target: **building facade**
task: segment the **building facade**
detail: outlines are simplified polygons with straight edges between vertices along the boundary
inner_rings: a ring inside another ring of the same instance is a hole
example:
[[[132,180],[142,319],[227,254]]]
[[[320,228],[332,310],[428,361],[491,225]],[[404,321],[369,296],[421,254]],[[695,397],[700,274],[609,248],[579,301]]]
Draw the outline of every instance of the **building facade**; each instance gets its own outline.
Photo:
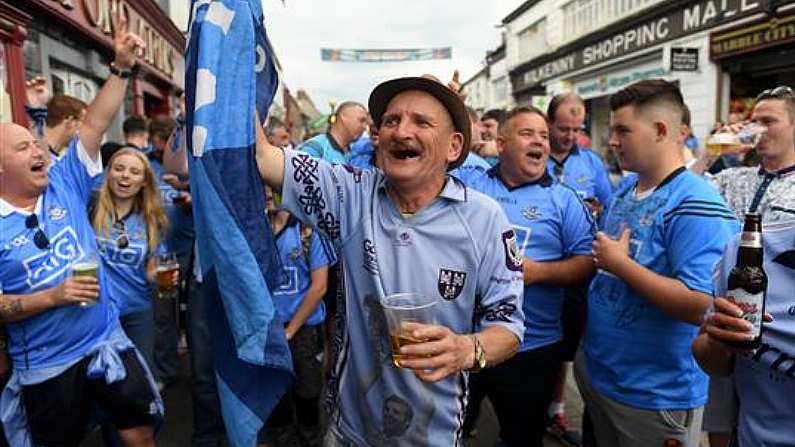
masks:
[[[112,57],[112,30],[115,18],[122,14],[126,17],[131,30],[139,35],[146,43],[146,49],[139,62],[139,73],[133,78],[123,110],[109,132],[109,137],[120,138],[120,123],[130,114],[150,116],[172,113],[177,106],[177,94],[184,89],[184,35],[155,0],[28,0],[24,2],[0,0],[0,37],[3,49],[0,62],[5,88],[1,100],[7,107],[0,107],[3,121],[10,120],[23,124],[27,121],[24,115],[25,80],[37,76],[45,76],[53,94],[67,94],[89,102],[93,99],[109,72],[108,65]]]
[[[730,110],[747,113],[754,96],[763,89],[783,84],[793,85],[795,62],[791,43],[795,37],[795,0],[574,0],[567,2],[537,0],[526,2],[505,19],[508,70],[510,74],[512,93],[517,103],[526,103],[540,97],[571,91],[585,98],[589,116],[588,124],[594,148],[601,151],[607,148],[609,121],[608,96],[638,79],[663,78],[678,83],[692,112],[694,134],[703,141],[717,121],[727,121]]]

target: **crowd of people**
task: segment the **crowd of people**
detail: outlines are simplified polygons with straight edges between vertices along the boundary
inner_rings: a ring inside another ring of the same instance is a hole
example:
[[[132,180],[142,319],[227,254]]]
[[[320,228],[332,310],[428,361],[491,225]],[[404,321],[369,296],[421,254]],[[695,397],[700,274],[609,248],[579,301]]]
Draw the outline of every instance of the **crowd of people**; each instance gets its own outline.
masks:
[[[725,157],[700,150],[691,133],[689,109],[676,84],[662,80],[638,81],[611,96],[610,149],[622,172],[614,181],[601,154],[587,147],[585,102],[570,92],[553,97],[546,111],[527,105],[480,114],[467,105],[456,75],[448,85],[428,75],[389,80],[375,87],[367,105],[345,101],[328,117],[328,131],[300,143],[291,141],[288,127],[274,119],[257,129],[256,156],[268,202],[258,205],[268,217],[287,279],[271,296],[290,347],[296,380],[259,434],[260,444],[279,446],[459,446],[476,439],[480,404],[487,397],[495,410],[502,446],[541,446],[547,432],[570,446],[698,446],[705,429],[713,446],[794,446],[795,330],[791,292],[795,283],[795,93],[787,86],[760,92],[750,119],[765,128],[757,144]],[[184,116],[127,117],[123,142],[102,142],[123,101],[143,42],[122,23],[114,39],[115,54],[108,78],[90,105],[62,94],[51,97],[45,79],[30,80],[27,99],[31,128],[0,122],[0,320],[3,330],[0,371],[4,381],[0,417],[7,445],[77,446],[98,426],[107,445],[152,446],[163,415],[162,391],[177,379],[179,334],[185,329],[190,358],[194,446],[218,446],[225,439],[206,315],[209,299],[196,258]],[[764,266],[769,278],[765,329],[758,350],[737,346],[754,337],[741,309],[726,297],[729,272],[735,263],[746,213],[761,216]],[[384,297],[409,292],[433,297],[433,319],[408,327],[409,344],[394,345],[382,307]],[[582,428],[567,423],[564,393],[570,364],[586,409]],[[759,165],[731,167],[750,150],[757,154]],[[742,123],[721,130],[737,133]],[[180,301],[188,310],[179,318]]]

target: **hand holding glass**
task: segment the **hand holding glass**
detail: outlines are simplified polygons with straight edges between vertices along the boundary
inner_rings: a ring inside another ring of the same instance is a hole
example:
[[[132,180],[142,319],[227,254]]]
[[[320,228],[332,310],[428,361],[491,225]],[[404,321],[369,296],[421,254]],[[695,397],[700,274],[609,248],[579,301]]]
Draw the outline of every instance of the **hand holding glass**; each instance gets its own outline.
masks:
[[[415,340],[411,334],[413,323],[426,324],[435,324],[434,308],[437,303],[437,298],[430,298],[418,293],[398,293],[382,298],[381,303],[386,319],[388,327],[391,347],[393,364],[397,367],[401,367],[400,360],[405,359],[405,355],[400,354],[400,348],[405,345],[421,343],[425,340]]]
[[[175,272],[179,272],[179,263],[178,265],[176,254],[172,252],[157,254],[156,279],[157,288],[156,297],[160,299],[170,299],[175,298],[178,294],[178,285],[174,280]]]
[[[81,257],[74,261],[71,266],[71,271],[73,276],[91,276],[98,280],[98,260],[95,254],[89,254]],[[85,308],[95,305],[99,298],[92,300],[87,298],[86,301],[80,301],[78,305]]]

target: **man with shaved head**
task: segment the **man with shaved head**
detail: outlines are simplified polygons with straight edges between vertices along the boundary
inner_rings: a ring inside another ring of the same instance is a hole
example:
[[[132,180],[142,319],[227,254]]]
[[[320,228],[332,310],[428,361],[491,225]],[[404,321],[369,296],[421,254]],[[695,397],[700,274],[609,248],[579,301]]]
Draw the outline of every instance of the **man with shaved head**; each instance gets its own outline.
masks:
[[[0,229],[0,321],[6,325],[14,371],[2,395],[2,422],[10,445],[79,445],[98,405],[119,431],[126,446],[154,446],[153,427],[162,410],[162,404],[144,362],[120,327],[117,308],[103,291],[104,273],[101,269],[92,276],[71,275],[73,265],[97,256],[96,236],[88,220],[86,209],[95,177],[103,171],[99,154],[101,139],[123,102],[131,70],[144,43],[139,37],[127,31],[125,19],[118,19],[114,43],[115,57],[110,68],[111,74],[89,107],[64,157],[53,165],[47,152],[26,128],[10,123],[0,123]]]
[[[328,399],[334,412],[326,446],[461,446],[469,372],[501,363],[515,353],[523,336],[522,291],[522,256],[517,252],[515,234],[498,204],[484,195],[468,188],[447,173],[465,161],[471,141],[471,123],[459,95],[435,80],[423,76],[388,80],[373,89],[368,106],[379,132],[378,170],[364,171],[348,166],[333,165],[302,153],[274,148],[260,132],[257,142],[258,165],[265,183],[282,192],[283,206],[337,244],[343,260],[343,298],[334,346],[336,357]],[[389,337],[380,303],[386,296],[411,291],[433,300],[431,323],[407,325],[400,334],[418,342],[398,348],[396,364],[392,360]],[[396,402],[400,402],[400,424],[395,424]]]
[[[327,132],[312,138],[303,143],[298,149],[309,154],[314,157],[322,159],[332,163],[342,164],[346,163],[351,144],[360,138],[366,129],[370,119],[367,111],[364,106],[356,102],[346,101],[339,105],[329,118]]]
[[[575,360],[575,376],[592,420],[598,445],[622,447],[672,445],[695,447],[699,445],[703,407],[707,399],[707,378],[695,362],[690,349],[705,311],[712,302],[712,270],[726,245],[739,230],[738,222],[719,194],[705,181],[683,167],[681,148],[685,135],[682,123],[685,104],[677,85],[663,80],[645,80],[631,85],[610,97],[611,115],[610,144],[624,168],[633,172],[617,189],[606,216],[603,231],[597,233],[592,250],[598,272],[591,284],[588,295],[588,315],[583,344]]]

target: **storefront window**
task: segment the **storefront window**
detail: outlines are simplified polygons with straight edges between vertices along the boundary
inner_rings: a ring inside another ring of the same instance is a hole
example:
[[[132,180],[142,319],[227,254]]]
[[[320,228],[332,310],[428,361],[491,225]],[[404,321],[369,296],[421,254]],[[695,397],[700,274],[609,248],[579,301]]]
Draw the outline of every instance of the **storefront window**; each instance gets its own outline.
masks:
[[[97,89],[97,85],[90,79],[74,72],[64,69],[56,69],[51,69],[52,89],[54,94],[63,94],[75,97],[87,103],[91,102],[96,94]]]
[[[494,81],[494,93],[495,97],[494,99],[496,103],[500,104],[508,100],[508,82],[507,75],[499,78]]]

